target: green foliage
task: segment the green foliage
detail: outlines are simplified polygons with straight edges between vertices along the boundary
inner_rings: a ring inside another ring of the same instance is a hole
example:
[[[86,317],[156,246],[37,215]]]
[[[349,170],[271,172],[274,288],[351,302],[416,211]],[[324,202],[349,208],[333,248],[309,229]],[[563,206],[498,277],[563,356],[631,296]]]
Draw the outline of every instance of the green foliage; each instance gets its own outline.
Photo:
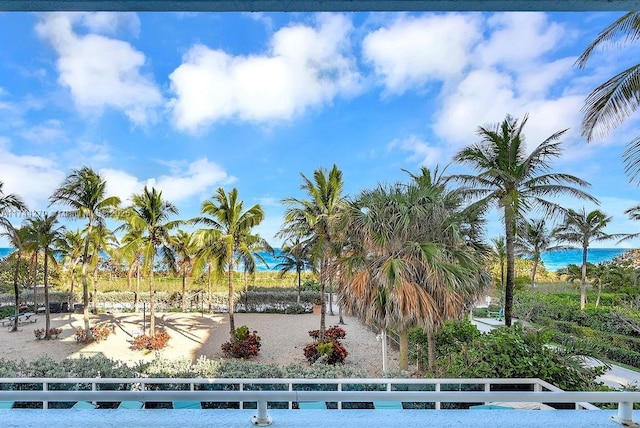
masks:
[[[315,330],[309,331],[309,335],[314,339],[313,343],[306,345],[303,351],[306,359],[311,363],[321,362],[332,365],[344,363],[348,353],[340,340],[346,337],[346,332],[338,326],[333,326],[325,331],[324,337],[320,339],[320,330]]]
[[[478,335],[469,333],[469,321],[454,324],[451,329],[437,335],[436,341],[443,345],[437,348],[438,356],[438,375],[445,377],[458,377],[481,378],[485,377],[508,378],[539,378],[566,390],[589,390],[597,385],[595,379],[605,371],[603,367],[596,368],[584,367],[576,356],[570,352],[548,345],[552,336],[552,332],[525,331],[519,326],[495,329],[488,333]]]
[[[236,358],[250,358],[258,355],[261,347],[261,338],[257,335],[257,331],[249,332],[249,328],[245,325],[236,328],[234,333],[235,337],[235,342],[226,342],[222,344],[221,348],[226,355],[235,357]]]
[[[135,338],[131,347],[135,350],[160,350],[164,348],[170,338],[169,334],[165,331],[158,331],[154,336],[146,335],[140,335]]]

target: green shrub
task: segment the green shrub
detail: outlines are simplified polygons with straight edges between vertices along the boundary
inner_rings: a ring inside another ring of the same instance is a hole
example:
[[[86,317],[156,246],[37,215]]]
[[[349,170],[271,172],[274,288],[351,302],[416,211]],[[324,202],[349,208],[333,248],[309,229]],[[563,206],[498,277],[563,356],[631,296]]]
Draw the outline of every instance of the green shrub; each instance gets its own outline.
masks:
[[[236,358],[250,358],[258,355],[261,347],[261,339],[256,330],[249,334],[249,328],[245,325],[244,325],[235,329],[235,341],[222,343],[221,350],[228,356],[232,356]]]

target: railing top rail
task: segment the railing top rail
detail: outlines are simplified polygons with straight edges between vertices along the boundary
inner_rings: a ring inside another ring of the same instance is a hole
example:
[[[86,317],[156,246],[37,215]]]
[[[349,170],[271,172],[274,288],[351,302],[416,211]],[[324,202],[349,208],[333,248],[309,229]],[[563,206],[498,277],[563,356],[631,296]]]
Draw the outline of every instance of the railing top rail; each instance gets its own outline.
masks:
[[[15,383],[42,383],[55,384],[78,383],[127,384],[139,383],[152,384],[173,384],[178,383],[193,384],[386,384],[421,384],[425,385],[446,384],[490,384],[495,385],[502,384],[506,385],[515,384],[538,384],[551,390],[559,390],[555,386],[536,378],[502,378],[498,379],[488,378],[468,378],[458,379],[436,378],[347,378],[332,379],[284,378],[145,378],[104,378],[100,377],[86,378],[40,378],[0,378],[0,384]]]
[[[575,392],[571,391],[521,392],[506,392],[428,391],[424,392],[390,391],[192,391],[188,390],[180,391],[112,391],[108,390],[96,391],[38,391],[0,391],[0,400],[25,401],[74,401],[78,400],[99,401],[114,401],[137,400],[146,402],[183,400],[214,401],[390,401],[417,402],[467,402],[471,403],[495,401],[500,402],[576,403],[580,402],[627,403],[640,402],[640,392]]]

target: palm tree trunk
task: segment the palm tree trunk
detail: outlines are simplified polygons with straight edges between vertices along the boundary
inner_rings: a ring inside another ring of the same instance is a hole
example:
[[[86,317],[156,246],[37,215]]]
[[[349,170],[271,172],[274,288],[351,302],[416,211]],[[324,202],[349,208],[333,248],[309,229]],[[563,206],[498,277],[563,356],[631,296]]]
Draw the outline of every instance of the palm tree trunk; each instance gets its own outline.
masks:
[[[88,264],[89,241],[92,231],[92,222],[90,218],[88,224],[87,233],[86,233],[81,272],[82,283],[83,287],[83,313],[84,329],[88,340],[93,339],[93,335],[90,329],[89,312],[89,288],[87,274]]]
[[[324,336],[326,328],[326,313],[325,290],[326,262],[326,259],[321,260],[320,279],[320,302],[321,306],[320,311],[320,329],[319,333],[320,339],[324,339]]]
[[[70,291],[68,301],[68,309],[69,311],[73,311],[74,303],[74,299],[75,279],[75,273],[76,267],[74,264],[71,270],[71,276]]]
[[[301,297],[301,270],[299,266],[296,268],[297,272],[298,286],[297,301],[297,305],[300,305]]]
[[[13,325],[10,331],[13,332],[18,332],[18,318],[20,310],[19,309],[20,304],[19,293],[18,281],[20,264],[21,258],[21,252],[18,248],[17,255],[16,266],[14,272],[13,280],[13,284],[15,300],[15,305],[14,318]]]
[[[505,324],[509,328],[512,324],[513,292],[514,288],[515,268],[515,249],[514,245],[516,224],[514,214],[512,214],[508,206],[505,209],[505,226],[507,267],[506,274],[505,297],[504,306]]]
[[[155,299],[154,276],[154,272],[153,265],[151,265],[150,273],[149,277],[150,303],[150,324],[149,336],[154,338],[155,334]],[[154,253],[155,255],[155,250]]]
[[[428,329],[425,331],[427,338],[427,348],[428,368],[431,373],[435,372],[434,371],[436,359],[436,343],[434,331],[432,329]]]
[[[207,289],[208,297],[207,295],[208,305],[208,313],[212,313],[212,280],[211,263],[208,264],[207,281]]]
[[[98,267],[97,264],[93,272],[93,314],[97,314],[98,313],[97,304],[97,298],[98,300],[97,292],[98,272]]]
[[[539,258],[535,258],[533,264],[532,272],[531,277],[531,289],[532,293],[534,291],[536,274],[539,261]]]
[[[229,318],[230,338],[230,342],[235,343],[235,333],[234,310],[234,301],[233,278],[233,268],[232,261],[228,263],[228,314]]]
[[[583,310],[585,309],[587,300],[586,289],[586,277],[587,263],[588,245],[583,245],[582,263],[581,270],[581,292],[580,309]]]
[[[138,260],[136,260],[136,284],[134,296],[134,310],[136,313],[139,312],[139,301],[140,285],[141,279],[140,268],[140,264]]]
[[[399,369],[404,371],[408,370],[408,347],[409,341],[408,336],[408,332],[405,328],[401,331],[399,331]]]
[[[45,339],[50,339],[50,314],[49,299],[48,276],[48,260],[49,256],[47,247],[45,247],[44,252],[44,276],[43,280],[44,284],[44,295],[45,317]]]
[[[597,296],[595,304],[595,307],[599,307],[600,300],[601,296],[602,288],[602,281],[599,281],[598,284],[598,289]]]
[[[38,256],[38,251],[36,250],[34,254],[33,265],[33,290],[34,308],[34,312],[37,313],[38,306],[37,297],[37,278]]]
[[[182,280],[182,293],[181,306],[181,310],[183,313],[186,312],[186,271],[183,267]]]

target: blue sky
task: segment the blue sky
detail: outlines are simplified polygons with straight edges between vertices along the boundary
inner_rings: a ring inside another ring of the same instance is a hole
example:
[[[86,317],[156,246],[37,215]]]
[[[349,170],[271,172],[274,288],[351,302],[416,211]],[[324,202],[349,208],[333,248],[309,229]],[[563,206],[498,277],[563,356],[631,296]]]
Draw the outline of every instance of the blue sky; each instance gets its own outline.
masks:
[[[211,197],[217,187],[237,188],[246,206],[261,203],[267,217],[257,231],[277,246],[273,234],[280,228],[283,210],[281,198],[302,197],[300,172],[310,176],[315,169],[337,164],[344,174],[346,194],[354,195],[381,182],[406,181],[404,169],[415,172],[422,166],[446,165],[460,148],[477,141],[476,127],[501,121],[507,114],[530,117],[524,133],[532,146],[565,127],[564,156],[553,163],[555,171],[573,174],[593,184],[589,191],[601,201],[600,209],[613,217],[609,233],[638,232],[640,225],[625,218],[624,210],[638,204],[638,187],[628,182],[621,159],[624,143],[634,137],[639,122],[635,117],[604,138],[588,145],[580,135],[581,108],[588,92],[637,58],[638,48],[598,52],[584,71],[573,66],[575,59],[599,31],[620,15],[616,13],[356,13],[352,14],[264,13],[0,13],[0,38],[5,41],[0,52],[0,176],[5,192],[20,194],[32,210],[47,210],[49,196],[71,169],[89,165],[106,177],[110,192],[126,200],[145,185],[158,187],[180,210],[180,218],[195,217],[203,200]],[[498,214],[491,214],[487,238],[501,234]],[[567,207],[594,209],[593,205],[569,199],[560,202]],[[448,172],[465,171],[454,164]],[[639,241],[629,241],[625,246],[640,246]]]

